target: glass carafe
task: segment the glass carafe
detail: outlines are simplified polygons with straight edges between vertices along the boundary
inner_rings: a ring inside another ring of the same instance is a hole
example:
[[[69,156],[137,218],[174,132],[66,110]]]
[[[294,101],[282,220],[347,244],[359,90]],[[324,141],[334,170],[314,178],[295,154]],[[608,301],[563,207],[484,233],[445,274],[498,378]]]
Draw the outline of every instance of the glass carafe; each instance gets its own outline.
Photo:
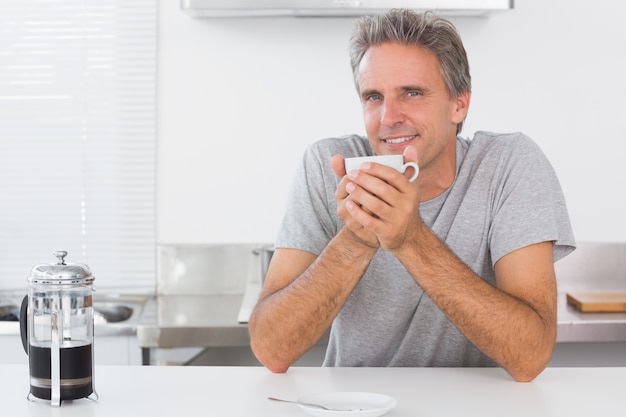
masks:
[[[88,267],[83,264],[66,264],[64,259],[68,252],[58,251],[54,253],[58,260],[57,264],[42,264],[34,267],[29,278],[29,292],[24,300],[20,317],[22,341],[29,357],[30,387],[29,396],[50,400],[53,406],[59,406],[62,400],[71,400],[88,397],[92,395],[97,398],[94,387],[94,371],[93,350],[94,332],[92,286],[94,279]]]

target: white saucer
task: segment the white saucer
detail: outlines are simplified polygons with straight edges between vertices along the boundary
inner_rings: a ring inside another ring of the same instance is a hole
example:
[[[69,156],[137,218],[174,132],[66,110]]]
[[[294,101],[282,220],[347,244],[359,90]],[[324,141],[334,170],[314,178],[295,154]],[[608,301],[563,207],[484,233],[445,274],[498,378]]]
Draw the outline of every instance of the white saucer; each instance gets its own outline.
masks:
[[[396,406],[397,402],[394,398],[383,394],[362,392],[331,392],[321,394],[307,395],[299,398],[299,402],[317,404],[337,410],[326,410],[301,404],[298,405],[310,415],[318,417],[356,415],[363,417],[376,417],[381,416],[387,413]]]

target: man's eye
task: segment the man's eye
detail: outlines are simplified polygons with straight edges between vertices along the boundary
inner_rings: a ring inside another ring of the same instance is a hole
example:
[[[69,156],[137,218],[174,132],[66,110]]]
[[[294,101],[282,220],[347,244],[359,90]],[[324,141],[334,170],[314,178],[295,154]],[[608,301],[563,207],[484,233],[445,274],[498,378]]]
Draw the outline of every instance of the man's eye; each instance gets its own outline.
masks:
[[[421,95],[423,94],[419,91],[408,91],[408,93],[407,94],[412,97],[416,97]]]
[[[366,97],[367,102],[368,101],[376,101],[381,99],[380,95],[376,94],[372,94]]]

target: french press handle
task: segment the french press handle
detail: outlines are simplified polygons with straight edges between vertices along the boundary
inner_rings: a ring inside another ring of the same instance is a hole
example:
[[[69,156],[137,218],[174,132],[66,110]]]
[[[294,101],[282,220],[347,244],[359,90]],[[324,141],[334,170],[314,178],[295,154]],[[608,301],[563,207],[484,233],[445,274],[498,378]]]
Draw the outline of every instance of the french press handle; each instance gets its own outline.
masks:
[[[28,355],[28,348],[29,342],[28,338],[29,334],[28,331],[27,318],[29,297],[27,294],[23,299],[21,304],[19,321],[20,327],[20,334],[24,350]]]

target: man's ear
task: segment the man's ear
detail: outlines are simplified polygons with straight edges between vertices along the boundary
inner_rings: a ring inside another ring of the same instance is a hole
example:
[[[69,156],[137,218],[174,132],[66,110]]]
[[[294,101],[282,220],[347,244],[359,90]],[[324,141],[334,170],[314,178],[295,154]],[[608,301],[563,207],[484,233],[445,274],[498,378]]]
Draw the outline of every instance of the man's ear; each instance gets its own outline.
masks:
[[[469,108],[471,96],[471,92],[467,91],[458,96],[453,100],[454,104],[452,111],[452,121],[457,124],[461,123],[466,118]]]

